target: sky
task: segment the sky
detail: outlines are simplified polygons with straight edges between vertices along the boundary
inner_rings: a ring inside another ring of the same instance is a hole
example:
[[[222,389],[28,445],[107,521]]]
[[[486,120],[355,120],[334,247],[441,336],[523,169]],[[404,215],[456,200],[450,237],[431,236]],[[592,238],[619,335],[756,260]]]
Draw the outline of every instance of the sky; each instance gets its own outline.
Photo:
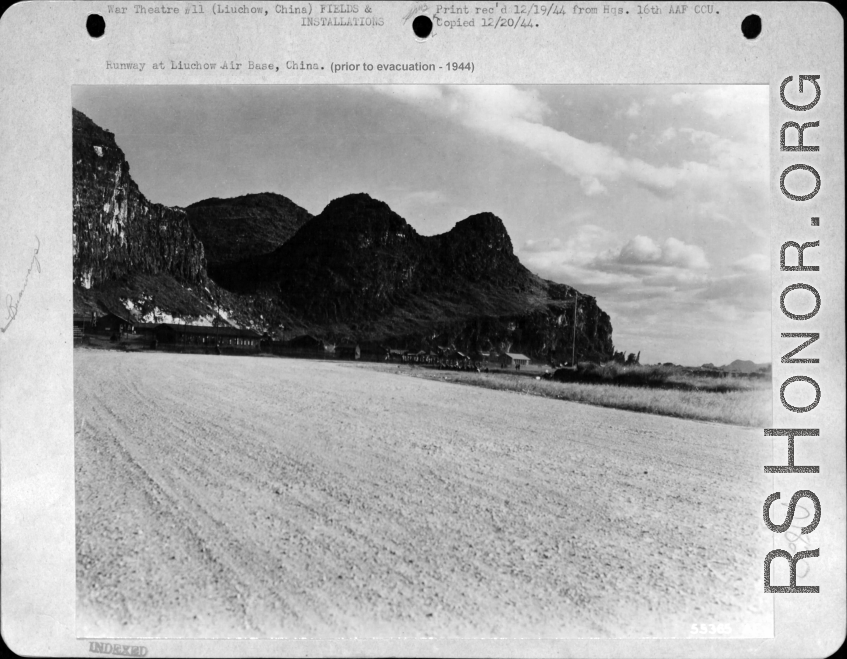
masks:
[[[596,297],[600,307],[610,315],[616,349],[641,353],[641,363],[726,364],[736,359],[770,362],[770,314],[768,86],[569,85],[213,86],[136,86],[75,86],[73,105],[115,135],[141,191],[152,201],[181,207],[209,197],[232,197],[250,193],[277,192],[317,215],[334,198],[363,191],[385,202],[423,235],[440,234],[471,214],[488,211],[502,218],[520,261],[533,272]]]

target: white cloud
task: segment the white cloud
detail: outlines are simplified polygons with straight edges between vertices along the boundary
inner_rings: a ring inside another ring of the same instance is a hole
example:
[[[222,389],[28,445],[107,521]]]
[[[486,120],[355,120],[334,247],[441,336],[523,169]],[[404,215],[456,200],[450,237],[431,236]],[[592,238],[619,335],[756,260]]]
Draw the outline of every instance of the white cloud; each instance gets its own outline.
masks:
[[[709,264],[702,249],[671,237],[660,243],[647,236],[636,236],[622,243],[614,233],[595,225],[584,225],[564,241],[558,238],[547,240],[527,240],[520,251],[527,266],[545,276],[575,285],[587,285],[597,292],[601,290],[629,290],[643,293],[645,289],[666,287],[687,289],[707,286]]]
[[[752,254],[736,262],[728,272],[711,267],[701,247],[670,237],[661,241],[642,235],[623,240],[616,234],[594,224],[579,226],[569,237],[526,241],[518,254],[527,266],[544,277],[569,284],[584,292],[598,297],[598,304],[611,315],[616,346],[632,350],[644,349],[646,360],[659,355],[676,363],[728,362],[736,358],[767,360],[767,313],[770,307],[769,262],[763,254]]]
[[[768,87],[764,85],[722,85],[720,86],[704,86],[700,88],[695,87],[672,95],[671,100],[675,105],[690,104],[700,109],[706,114],[717,119],[734,116],[742,116],[748,119],[752,116],[767,118],[768,102]]]
[[[593,224],[582,224],[564,239],[556,237],[551,239],[537,240],[527,240],[519,251],[523,253],[530,253],[538,256],[532,256],[537,262],[551,263],[555,261],[572,264],[587,264],[593,261],[597,254],[613,246],[617,241],[616,235],[608,230]]]
[[[664,243],[662,249],[662,263],[666,265],[675,265],[681,267],[692,269],[705,269],[710,266],[703,251],[699,246],[687,244],[677,239],[670,237]]]
[[[751,254],[735,262],[734,266],[737,270],[748,273],[766,273],[770,271],[770,260],[766,255],[760,254]]]
[[[629,349],[649,348],[674,362],[699,363],[668,352],[701,351],[698,360],[725,363],[739,357],[764,361],[769,337],[766,318],[770,306],[769,261],[763,253],[767,233],[768,155],[768,97],[766,88],[700,87],[655,92],[659,102],[626,94],[609,95],[620,102],[603,105],[605,114],[594,121],[561,104],[547,106],[547,92],[507,86],[443,87],[405,89],[393,87],[375,88],[378,93],[466,128],[472,135],[522,148],[528,157],[543,160],[577,183],[584,197],[566,206],[572,213],[589,208],[591,217],[560,217],[558,232],[542,234],[523,233],[518,255],[528,268],[544,277],[576,286],[580,291],[597,296],[599,305],[611,315],[617,345]],[[619,124],[608,130],[602,127],[613,116]],[[604,213],[603,227],[589,222]],[[623,117],[635,118],[628,126]],[[648,189],[652,196],[632,186]]]
[[[609,185],[622,180],[630,180],[657,193],[667,193],[684,183],[697,185],[704,184],[714,189],[722,182],[736,180],[738,173],[732,165],[747,166],[749,161],[738,157],[745,152],[741,148],[733,152],[723,141],[712,148],[714,156],[709,162],[685,161],[676,166],[657,166],[640,159],[626,157],[611,146],[598,142],[589,142],[542,123],[551,112],[536,90],[528,90],[506,85],[434,86],[376,86],[368,88],[424,110],[450,118],[471,129],[522,147],[553,164],[567,174],[576,178],[587,197],[608,192]],[[687,91],[672,97],[684,99]]]
[[[583,191],[587,196],[592,196],[602,194],[608,191],[606,187],[595,177],[585,177],[580,180],[580,184]]]
[[[606,261],[615,261],[621,263],[639,265],[649,263],[656,263],[662,258],[662,249],[653,240],[645,236],[636,236],[625,244],[616,252],[607,252]]]
[[[716,301],[725,310],[734,309],[738,312],[748,313],[770,311],[771,297],[770,278],[763,272],[725,275],[709,280],[708,285],[696,294],[697,299]]]
[[[626,266],[665,266],[689,269],[706,269],[710,266],[701,247],[687,244],[675,238],[669,237],[661,244],[646,236],[640,235],[633,238],[616,250],[612,249],[598,255],[596,261],[599,267],[605,267],[621,265]]]
[[[697,203],[693,209],[694,217],[694,221],[710,223],[717,222],[727,223],[731,225],[736,221],[724,212],[727,208],[726,205],[714,199],[710,199]]]
[[[666,142],[670,141],[676,138],[677,132],[675,128],[671,126],[664,130],[659,136],[656,141],[658,144],[662,144]]]
[[[724,172],[731,172],[735,181],[757,183],[763,185],[767,185],[768,169],[768,164],[766,145],[758,145],[763,148],[751,148],[751,143],[735,141],[708,131],[698,130],[687,128],[680,128],[679,133],[688,137],[692,144],[706,149],[709,154],[709,162],[716,170]]]
[[[558,238],[553,238],[555,239],[544,241],[539,241],[530,239],[525,241],[522,251],[527,252],[538,252],[559,251],[562,247],[562,241]]]

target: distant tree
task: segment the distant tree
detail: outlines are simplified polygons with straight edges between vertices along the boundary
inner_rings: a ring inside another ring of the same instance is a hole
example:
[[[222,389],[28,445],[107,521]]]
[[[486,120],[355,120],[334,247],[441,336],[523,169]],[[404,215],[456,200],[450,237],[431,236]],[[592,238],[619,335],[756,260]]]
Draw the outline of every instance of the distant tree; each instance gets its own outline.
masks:
[[[631,353],[627,356],[625,364],[628,365],[638,365],[640,362],[640,350],[638,355]]]

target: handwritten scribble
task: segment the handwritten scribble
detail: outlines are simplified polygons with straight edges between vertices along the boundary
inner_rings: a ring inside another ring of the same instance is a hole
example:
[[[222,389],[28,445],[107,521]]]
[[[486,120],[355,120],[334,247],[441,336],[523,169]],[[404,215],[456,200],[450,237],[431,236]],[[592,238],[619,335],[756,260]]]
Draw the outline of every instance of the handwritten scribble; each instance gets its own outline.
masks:
[[[20,302],[29,282],[30,276],[34,267],[39,274],[42,270],[38,258],[38,254],[40,250],[40,239],[36,236],[37,246],[34,250],[33,256],[22,287],[18,293],[16,298],[11,294],[7,294],[5,302],[7,315],[6,323],[0,328],[0,332],[5,333],[17,316]]]
[[[418,4],[413,5],[409,12],[405,16],[402,23],[406,24],[408,21],[414,14],[426,12],[428,8],[426,4]]]
[[[802,542],[806,547],[810,544],[808,537],[789,530],[783,536],[788,543],[789,551],[793,554],[797,553],[798,542]],[[811,570],[809,561],[801,561],[798,565],[797,579],[806,577]],[[811,516],[810,512],[806,507],[801,504],[797,504],[796,509],[805,512],[805,515],[801,516],[796,512],[795,519],[803,520]],[[781,502],[782,506],[787,508],[788,504]],[[791,527],[802,528],[795,524],[792,524]]]

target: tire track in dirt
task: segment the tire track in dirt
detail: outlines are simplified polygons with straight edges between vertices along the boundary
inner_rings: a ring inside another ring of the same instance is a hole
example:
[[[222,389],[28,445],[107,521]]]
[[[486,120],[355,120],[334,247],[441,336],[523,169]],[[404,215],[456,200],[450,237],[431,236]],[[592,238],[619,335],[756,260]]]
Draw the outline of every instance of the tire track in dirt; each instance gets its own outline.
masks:
[[[607,409],[397,376],[389,372],[329,362],[193,355],[133,354],[79,350],[75,351],[75,415],[87,421],[77,440],[78,624],[81,632],[104,635],[323,636],[591,636],[685,634],[692,622],[768,623],[759,583],[763,535],[749,532],[760,525],[762,443],[755,431]]]
[[[113,522],[108,551],[102,552],[104,542],[88,552],[89,560],[96,561],[101,570],[111,570],[115,577],[121,576],[110,563],[120,564],[137,554],[136,540],[142,547],[158,550],[155,554],[145,556],[148,566],[160,569],[164,563],[169,586],[186,579],[182,566],[198,562],[202,564],[200,572],[205,579],[205,593],[226,604],[226,609],[237,608],[230,615],[244,619],[245,629],[251,628],[244,606],[238,604],[244,589],[222,562],[217,560],[198,536],[192,516],[185,514],[186,498],[172,483],[144,467],[150,462],[137,445],[123,443],[120,438],[130,433],[130,428],[111,408],[108,403],[97,396],[95,400],[106,419],[99,427],[96,421],[88,422],[88,428],[108,428],[107,432],[99,433],[94,437],[83,435],[77,442],[96,440],[98,457],[91,470],[108,476],[110,485],[116,473],[121,473],[124,479],[122,491],[133,493],[134,497],[121,496],[118,490],[107,490],[100,481],[98,502],[115,505],[137,518],[151,517],[146,525],[134,524],[134,520],[122,520],[100,515],[87,525],[101,528],[104,522]],[[114,592],[109,595],[120,603],[122,624],[133,618],[133,594],[122,592],[120,580],[116,579]],[[85,499],[87,492],[78,486],[78,520],[92,508]],[[127,522],[135,527],[129,540],[116,522]],[[128,414],[133,421],[140,419],[136,407]],[[113,389],[107,396],[120,396],[121,392]],[[152,603],[167,604],[167,596]],[[214,584],[227,584],[223,593]],[[144,595],[158,593],[153,586]],[[169,569],[169,561],[175,561],[174,570]],[[167,537],[162,538],[162,529],[167,531]],[[191,586],[196,589],[200,585],[195,581]],[[164,592],[175,593],[171,587]],[[172,622],[162,618],[159,623]],[[180,623],[192,625],[192,620]],[[147,578],[156,578],[148,573]]]

